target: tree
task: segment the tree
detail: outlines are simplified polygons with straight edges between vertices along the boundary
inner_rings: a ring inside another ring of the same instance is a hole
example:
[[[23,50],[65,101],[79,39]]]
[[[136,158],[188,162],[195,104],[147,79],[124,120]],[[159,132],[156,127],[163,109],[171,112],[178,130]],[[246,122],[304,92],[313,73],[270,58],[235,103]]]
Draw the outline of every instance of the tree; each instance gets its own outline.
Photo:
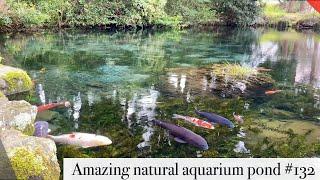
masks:
[[[261,9],[259,1],[255,0],[240,0],[242,1],[236,0],[227,0],[229,1],[223,0],[213,0],[213,8],[224,22],[228,25],[234,25],[247,26],[252,24],[257,16],[259,15]]]

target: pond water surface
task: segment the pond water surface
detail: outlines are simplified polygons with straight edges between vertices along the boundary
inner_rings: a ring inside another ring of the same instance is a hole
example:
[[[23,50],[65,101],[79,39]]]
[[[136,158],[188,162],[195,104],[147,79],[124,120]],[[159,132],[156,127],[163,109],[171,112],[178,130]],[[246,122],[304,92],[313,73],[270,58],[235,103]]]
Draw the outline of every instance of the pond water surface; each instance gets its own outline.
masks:
[[[35,82],[37,89],[26,98],[32,105],[68,99],[74,105],[68,109],[59,109],[38,114],[37,120],[48,120],[54,135],[76,131],[101,134],[109,137],[113,142],[111,146],[85,149],[80,149],[63,145],[58,145],[58,155],[60,160],[64,157],[312,157],[320,155],[320,91],[320,35],[312,32],[303,33],[290,30],[281,32],[271,29],[239,30],[223,30],[197,31],[193,30],[154,32],[147,31],[106,33],[102,32],[76,32],[42,33],[31,35],[2,35],[0,45],[1,55],[6,59],[5,64],[20,67],[26,70]],[[211,83],[204,76],[197,79],[190,72],[216,63],[236,63],[254,68],[263,67],[272,70],[268,72],[275,81],[275,88],[283,91],[274,95],[259,97],[246,97],[226,98],[222,95],[215,95],[210,92]],[[181,114],[195,117],[194,108],[219,114],[234,121],[232,113],[235,112],[244,116],[245,123],[237,126],[232,130],[222,127],[217,127],[213,130],[207,130],[195,127],[181,120],[172,120],[172,114]],[[153,126],[150,121],[156,118],[183,126],[201,135],[208,141],[209,150],[201,151],[191,146],[173,141],[165,130]],[[239,147],[239,142],[244,142],[246,149]],[[45,96],[38,91],[41,85]]]

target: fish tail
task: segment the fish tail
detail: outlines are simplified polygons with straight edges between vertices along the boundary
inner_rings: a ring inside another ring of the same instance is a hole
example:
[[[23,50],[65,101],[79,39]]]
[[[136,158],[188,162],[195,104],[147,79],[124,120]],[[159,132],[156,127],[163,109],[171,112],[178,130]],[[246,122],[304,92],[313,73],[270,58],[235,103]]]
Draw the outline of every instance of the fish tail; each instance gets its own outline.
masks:
[[[158,125],[162,123],[158,120],[155,120],[155,119],[151,121],[153,124]]]
[[[58,140],[57,136],[47,134],[49,135],[45,136],[46,138],[50,139],[56,143],[58,143],[59,139]]]
[[[174,113],[172,118],[175,119],[184,119],[184,116],[176,114],[175,115]]]
[[[200,115],[200,111],[196,108],[195,109],[195,113],[198,115]]]

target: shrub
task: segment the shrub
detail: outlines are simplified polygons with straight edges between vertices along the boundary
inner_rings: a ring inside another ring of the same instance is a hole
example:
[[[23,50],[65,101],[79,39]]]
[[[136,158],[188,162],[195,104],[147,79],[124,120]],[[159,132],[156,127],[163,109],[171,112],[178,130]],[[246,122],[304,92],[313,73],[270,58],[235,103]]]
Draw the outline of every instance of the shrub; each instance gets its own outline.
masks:
[[[228,25],[234,25],[247,26],[252,24],[257,16],[258,16],[261,10],[260,5],[257,0],[240,0],[242,1],[236,0],[227,0],[229,1],[223,0],[213,0],[213,8],[217,13],[222,21],[223,21]]]
[[[8,0],[10,1],[7,1],[9,8],[10,6],[10,11],[11,19],[14,21],[11,23],[16,24],[21,24],[26,27],[29,27],[42,25],[50,19],[50,16],[38,10],[34,4],[26,2],[17,2],[13,0]]]

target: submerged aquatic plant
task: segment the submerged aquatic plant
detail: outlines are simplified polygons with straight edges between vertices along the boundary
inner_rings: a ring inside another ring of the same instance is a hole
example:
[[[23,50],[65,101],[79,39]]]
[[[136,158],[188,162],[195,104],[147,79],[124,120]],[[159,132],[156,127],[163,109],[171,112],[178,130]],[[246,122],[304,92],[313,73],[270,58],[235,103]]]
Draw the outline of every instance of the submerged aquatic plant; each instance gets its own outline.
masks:
[[[219,76],[227,76],[233,79],[238,80],[242,80],[246,79],[251,76],[256,76],[258,73],[258,71],[254,68],[249,67],[240,65],[241,64],[233,64],[225,63],[227,64],[218,65],[214,65],[213,70],[214,73]]]

